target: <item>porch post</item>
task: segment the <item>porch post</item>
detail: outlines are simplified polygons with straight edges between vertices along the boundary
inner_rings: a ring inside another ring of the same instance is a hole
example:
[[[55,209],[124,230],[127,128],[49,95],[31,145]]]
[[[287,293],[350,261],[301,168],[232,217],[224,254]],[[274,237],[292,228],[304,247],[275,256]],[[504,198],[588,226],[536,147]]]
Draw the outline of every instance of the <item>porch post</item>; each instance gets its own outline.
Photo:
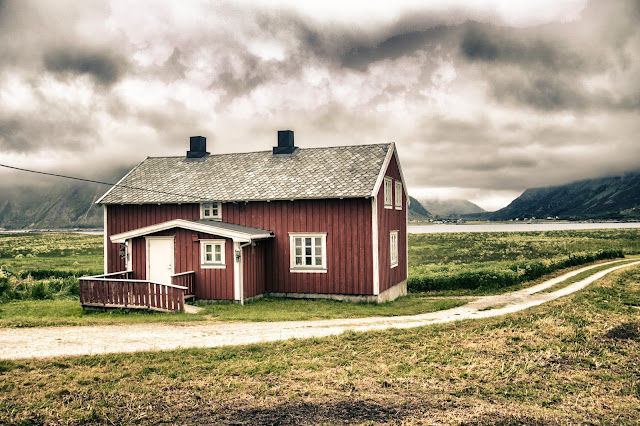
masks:
[[[243,302],[243,298],[242,265],[242,250],[240,242],[234,241],[233,246],[234,279],[234,300],[238,301],[242,306]],[[237,255],[239,252],[239,256]]]

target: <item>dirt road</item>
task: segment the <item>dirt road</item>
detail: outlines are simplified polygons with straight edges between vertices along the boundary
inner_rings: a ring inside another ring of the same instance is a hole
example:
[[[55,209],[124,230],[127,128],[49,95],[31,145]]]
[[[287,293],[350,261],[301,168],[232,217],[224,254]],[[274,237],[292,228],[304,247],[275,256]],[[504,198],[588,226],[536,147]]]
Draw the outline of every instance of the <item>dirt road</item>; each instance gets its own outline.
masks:
[[[0,359],[9,359],[74,355],[84,355],[125,352],[165,350],[193,347],[212,347],[247,344],[297,338],[320,337],[339,334],[349,330],[358,331],[379,330],[391,328],[408,328],[472,318],[484,318],[515,312],[553,300],[581,289],[610,272],[618,269],[640,264],[640,261],[616,266],[620,261],[609,262],[611,267],[554,292],[545,293],[541,291],[582,272],[603,265],[599,264],[582,268],[524,290],[498,295],[481,297],[457,308],[411,316],[381,317],[308,321],[249,323],[242,322],[224,323],[219,322],[167,324],[146,324],[107,326],[60,327],[0,329]]]

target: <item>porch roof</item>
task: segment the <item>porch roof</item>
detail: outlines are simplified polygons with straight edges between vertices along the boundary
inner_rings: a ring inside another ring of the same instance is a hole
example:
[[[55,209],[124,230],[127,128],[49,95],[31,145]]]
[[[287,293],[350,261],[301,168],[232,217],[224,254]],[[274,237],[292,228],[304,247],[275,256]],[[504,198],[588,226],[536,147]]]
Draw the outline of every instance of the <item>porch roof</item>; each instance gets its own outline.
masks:
[[[216,235],[226,238],[229,238],[236,242],[250,242],[254,240],[270,238],[275,237],[272,231],[240,225],[211,220],[192,220],[176,219],[136,229],[122,233],[112,235],[110,238],[112,243],[123,243],[129,239],[143,236],[173,228],[179,228]]]

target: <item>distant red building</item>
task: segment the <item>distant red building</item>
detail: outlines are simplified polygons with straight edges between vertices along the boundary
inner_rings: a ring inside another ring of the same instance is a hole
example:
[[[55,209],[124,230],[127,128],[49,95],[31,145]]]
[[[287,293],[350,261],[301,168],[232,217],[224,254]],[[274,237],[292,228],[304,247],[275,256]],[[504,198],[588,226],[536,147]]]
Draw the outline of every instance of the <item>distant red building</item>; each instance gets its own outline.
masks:
[[[133,270],[133,279],[168,282],[176,275],[193,272],[195,298],[242,301],[262,295],[384,301],[406,294],[407,264],[407,191],[394,143],[320,148],[299,148],[294,145],[293,131],[279,131],[278,146],[269,151],[214,155],[207,154],[205,137],[191,137],[191,151],[182,157],[149,157],[139,164],[97,202],[104,206],[105,248],[104,263],[105,273]]]

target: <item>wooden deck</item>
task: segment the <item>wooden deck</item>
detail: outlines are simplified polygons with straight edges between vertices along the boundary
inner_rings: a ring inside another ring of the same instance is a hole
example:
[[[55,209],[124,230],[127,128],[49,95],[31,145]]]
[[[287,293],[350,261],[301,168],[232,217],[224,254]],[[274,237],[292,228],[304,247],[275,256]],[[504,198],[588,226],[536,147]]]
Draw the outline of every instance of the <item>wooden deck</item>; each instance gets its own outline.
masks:
[[[167,312],[176,311],[184,311],[185,294],[189,290],[188,286],[142,280],[131,279],[132,271],[124,271],[115,273],[79,278],[79,285],[80,303],[84,307],[143,309]],[[179,281],[189,282],[189,278],[180,278]],[[191,278],[191,289],[193,289],[193,278]],[[180,276],[188,277],[187,273]]]

